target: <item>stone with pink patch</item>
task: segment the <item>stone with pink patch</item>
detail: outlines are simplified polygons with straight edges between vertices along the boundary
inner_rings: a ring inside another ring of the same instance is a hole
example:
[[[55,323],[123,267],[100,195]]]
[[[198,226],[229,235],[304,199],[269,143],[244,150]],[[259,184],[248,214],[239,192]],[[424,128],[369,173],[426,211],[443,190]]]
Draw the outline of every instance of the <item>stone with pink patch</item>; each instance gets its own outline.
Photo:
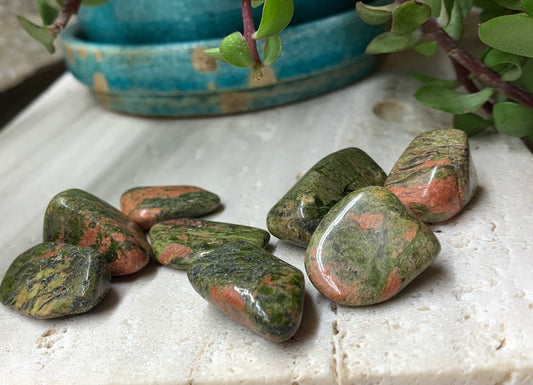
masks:
[[[306,252],[305,267],[310,280],[319,291],[334,302],[350,306],[368,305],[382,302],[394,296],[433,262],[440,250],[440,245],[433,232],[392,193],[384,187],[366,187],[349,194],[332,208],[320,223],[312,237]]]

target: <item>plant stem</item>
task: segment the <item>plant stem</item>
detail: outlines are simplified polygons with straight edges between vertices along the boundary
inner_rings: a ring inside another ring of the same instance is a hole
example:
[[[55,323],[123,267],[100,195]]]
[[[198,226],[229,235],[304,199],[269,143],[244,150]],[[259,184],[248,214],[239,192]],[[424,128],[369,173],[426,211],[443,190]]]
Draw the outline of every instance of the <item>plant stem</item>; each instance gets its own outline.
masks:
[[[454,59],[451,59],[458,80],[469,93],[474,93],[479,92],[479,88],[475,84],[469,77],[470,72],[464,67]],[[493,108],[493,104],[488,101],[483,105],[483,109],[489,114],[492,114]]]
[[[64,29],[67,24],[72,16],[78,13],[79,7],[81,6],[82,0],[65,0],[62,8],[58,16],[52,25],[51,28],[57,32],[57,33]]]
[[[429,18],[421,27],[423,32],[433,38],[441,48],[443,48],[451,59],[459,64],[471,73],[475,75],[484,83],[490,87],[494,88],[508,96],[511,99],[526,107],[533,109],[533,95],[509,83],[502,81],[500,75],[482,63],[470,54],[458,47],[456,42],[442,29],[435,18]]]
[[[251,4],[251,0],[241,0],[242,15],[243,21],[244,32],[243,36],[250,52],[252,59],[256,65],[260,65],[261,62],[257,48],[256,40],[252,38],[252,37],[255,32],[255,27],[253,19],[252,9]]]

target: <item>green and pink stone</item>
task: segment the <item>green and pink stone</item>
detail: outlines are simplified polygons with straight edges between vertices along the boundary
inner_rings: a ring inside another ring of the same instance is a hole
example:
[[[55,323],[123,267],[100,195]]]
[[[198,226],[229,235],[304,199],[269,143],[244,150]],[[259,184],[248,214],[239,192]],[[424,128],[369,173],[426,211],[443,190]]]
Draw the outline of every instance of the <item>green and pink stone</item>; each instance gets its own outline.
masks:
[[[468,139],[464,132],[456,129],[443,129],[425,132],[417,136],[410,144],[393,167],[384,185],[425,222],[432,223],[448,220],[461,211],[473,196],[476,185],[476,175],[469,148]]]
[[[97,197],[85,191],[78,189],[71,189],[60,193],[53,198],[46,209],[43,231],[45,242],[59,242],[88,247],[92,247],[104,256],[109,263],[112,275],[125,275],[135,273],[148,264],[152,252],[145,235],[141,229],[119,210]]]
[[[217,209],[220,205],[220,199],[218,195],[198,187],[192,186],[153,186],[151,187],[136,187],[128,190],[122,194],[120,201],[121,209],[128,217],[139,225],[142,229],[147,230],[151,228],[155,223],[171,219],[198,217],[209,213]]]
[[[8,269],[0,286],[0,303],[24,315],[40,319],[48,319],[83,313],[88,311],[101,302],[109,290],[111,283],[111,275],[108,263],[104,257],[92,248],[82,247],[67,244],[51,242],[46,242],[35,246],[24,252],[15,259]]]
[[[304,296],[305,291],[303,274],[298,269],[274,256],[258,246],[245,242],[233,242],[216,249],[195,260],[188,270],[188,277],[193,287],[201,296],[215,305],[233,319],[254,332],[269,340],[276,342],[285,341],[295,334],[300,324],[303,310]]]
[[[315,287],[328,298],[337,303],[350,306],[370,305],[384,301],[395,295],[432,263],[440,251],[440,244],[432,231],[393,194],[384,187],[375,186],[363,188],[349,194],[334,206],[325,216],[314,233],[306,251],[305,266],[308,276]]]
[[[349,193],[363,187],[376,185],[382,186],[386,178],[384,171],[363,151],[357,148],[345,148],[323,158],[310,169],[274,206],[269,212],[267,218],[267,226],[269,231],[278,238],[300,246],[306,247],[312,235],[321,220],[336,203]]]
[[[270,235],[267,231],[254,227],[214,221],[187,218],[164,221],[156,224],[150,229],[149,234],[154,255],[157,261],[166,266],[177,269],[187,269],[194,258],[205,254],[229,242],[240,241],[245,241],[261,248],[265,247],[268,243]]]

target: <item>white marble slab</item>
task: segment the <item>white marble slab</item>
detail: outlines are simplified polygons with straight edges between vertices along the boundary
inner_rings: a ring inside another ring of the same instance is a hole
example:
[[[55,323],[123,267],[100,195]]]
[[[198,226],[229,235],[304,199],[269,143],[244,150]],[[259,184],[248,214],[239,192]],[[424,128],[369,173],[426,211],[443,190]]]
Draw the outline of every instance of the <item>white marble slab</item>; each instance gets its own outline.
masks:
[[[435,263],[397,297],[383,304],[361,308],[335,307],[308,283],[303,325],[292,341],[281,344],[270,343],[241,327],[204,301],[189,285],[185,273],[152,264],[137,275],[115,279],[111,293],[93,312],[75,317],[46,321],[32,320],[0,307],[0,384],[114,384],[379,384],[386,385],[425,384],[533,384],[533,269],[532,265],[533,157],[519,140],[488,133],[471,140],[480,186],[474,199],[460,216],[434,227],[443,247]],[[41,240],[44,209],[54,194],[72,187],[82,188],[117,206],[122,192],[134,185],[194,184],[220,194],[225,208],[207,218],[265,228],[267,211],[306,170],[322,157],[344,147],[357,146],[368,152],[387,172],[414,136],[427,129],[450,127],[450,117],[422,107],[411,96],[418,85],[407,73],[407,64],[419,60],[418,56],[392,56],[378,73],[343,90],[300,103],[256,113],[205,119],[149,119],[121,115],[101,109],[70,75],[66,75],[0,133],[0,219],[0,277],[17,255]],[[304,250],[273,239],[269,247],[274,254],[302,269]],[[445,60],[436,58],[430,72],[448,71]]]

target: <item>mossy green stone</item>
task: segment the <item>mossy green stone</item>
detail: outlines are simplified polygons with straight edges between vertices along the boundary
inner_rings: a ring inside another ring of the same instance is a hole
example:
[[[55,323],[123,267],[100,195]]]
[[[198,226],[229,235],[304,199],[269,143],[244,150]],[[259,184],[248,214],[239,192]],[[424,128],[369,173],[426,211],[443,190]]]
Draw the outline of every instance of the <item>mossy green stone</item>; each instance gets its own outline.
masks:
[[[297,330],[301,321],[305,291],[303,274],[298,269],[274,256],[261,248],[246,242],[233,242],[225,245],[195,260],[188,270],[188,277],[192,285],[201,296],[213,303],[229,316],[254,332],[272,341],[279,342],[289,339]]]
[[[150,229],[149,234],[155,258],[162,264],[175,269],[187,269],[193,258],[204,254],[229,242],[238,241],[245,241],[262,248],[268,244],[270,234],[266,231],[255,227],[198,219],[177,219],[158,223]]]
[[[305,265],[310,280],[319,291],[336,303],[353,306],[368,305],[384,301],[395,295],[432,263],[440,251],[440,244],[431,230],[417,217],[390,191],[382,187],[366,187],[350,194],[334,206],[323,219],[313,235],[306,252]]]
[[[462,210],[473,196],[477,182],[476,174],[471,155],[467,136],[463,131],[455,129],[441,129],[424,132],[415,137],[393,167],[384,185],[388,189],[398,196],[402,202],[406,205],[425,222],[435,223],[449,219]]]
[[[97,197],[85,191],[78,189],[70,189],[56,195],[50,202],[46,210],[43,229],[43,237],[45,242],[62,242],[80,246],[92,247],[101,253],[111,265],[111,271],[113,275],[122,275],[134,273],[143,268],[149,261],[151,249],[142,230],[119,210]]]
[[[6,306],[26,316],[42,319],[48,319],[87,312],[102,301],[109,290],[111,283],[111,275],[109,266],[104,257],[96,251],[90,248],[52,242],[46,242],[33,247],[20,255],[14,260],[3,278],[0,288],[0,302]]]
[[[340,200],[349,193],[363,187],[370,186],[382,186],[386,178],[384,171],[363,151],[357,148],[346,148],[329,155],[319,161],[291,188],[269,212],[267,218],[267,228],[274,236],[300,246],[306,246],[319,223],[326,213]]]

